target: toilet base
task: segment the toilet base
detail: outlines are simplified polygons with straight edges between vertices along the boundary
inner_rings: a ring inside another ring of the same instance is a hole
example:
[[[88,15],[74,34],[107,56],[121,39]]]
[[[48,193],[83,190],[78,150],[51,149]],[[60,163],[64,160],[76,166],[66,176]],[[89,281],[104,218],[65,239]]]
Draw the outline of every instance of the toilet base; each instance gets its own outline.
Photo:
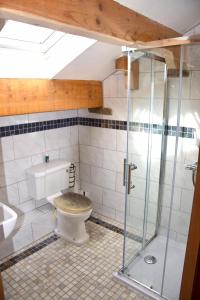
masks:
[[[57,227],[54,231],[56,234],[64,239],[69,242],[72,243],[77,244],[75,245],[80,246],[84,244],[89,241],[89,236],[86,231],[86,235],[84,239],[77,239],[73,237],[66,236],[66,234],[61,233],[58,229]]]
[[[57,227],[55,231],[58,235],[64,238],[64,239],[77,245],[81,245],[85,243],[89,240],[89,236],[86,230],[85,226],[85,222],[89,217],[91,213],[92,210],[79,214],[69,214],[57,209]]]

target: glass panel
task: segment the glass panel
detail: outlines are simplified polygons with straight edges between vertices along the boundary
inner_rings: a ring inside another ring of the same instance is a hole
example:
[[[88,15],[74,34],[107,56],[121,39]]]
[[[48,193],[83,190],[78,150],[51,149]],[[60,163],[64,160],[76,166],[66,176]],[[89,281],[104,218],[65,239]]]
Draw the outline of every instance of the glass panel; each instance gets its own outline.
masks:
[[[162,295],[168,299],[177,300],[179,299],[181,280],[183,268],[190,221],[194,190],[193,181],[193,168],[198,159],[199,147],[200,117],[200,47],[199,45],[183,46],[182,49],[182,56],[181,67],[184,71],[178,79],[177,77],[177,84],[179,92],[177,96],[173,101],[175,105],[179,108],[177,115],[178,117],[177,128],[179,127],[177,138],[177,152],[176,171],[174,175],[174,193],[172,201],[171,212],[172,210],[169,226],[170,233],[167,246],[166,257],[166,262],[164,276]]]
[[[149,287],[160,291],[161,285],[161,281],[155,286],[152,270],[147,270],[144,260],[146,253],[144,250],[146,246],[157,234],[158,219],[160,210],[159,205],[160,185],[159,185],[161,166],[161,160],[163,137],[164,129],[163,125],[165,108],[166,66],[163,61],[159,61],[157,57],[144,54],[138,59],[139,67],[139,89],[129,93],[129,109],[128,130],[127,134],[128,138],[127,146],[128,144],[127,158],[128,166],[132,163],[137,164],[137,169],[131,172],[132,183],[136,186],[129,192],[127,187],[126,212],[126,233],[124,247],[124,260],[125,274],[134,279]],[[133,54],[129,54],[130,67],[135,58]],[[157,278],[162,279],[162,268],[158,271]],[[128,180],[128,169],[127,171],[127,182]],[[163,256],[162,262],[165,261]]]
[[[126,235],[125,242],[124,265],[128,266],[129,262],[133,259],[137,252],[142,248],[143,240],[143,235],[145,200],[146,181],[147,169],[148,139],[148,134],[144,132],[145,125],[147,125],[147,131],[149,127],[149,104],[150,100],[149,96],[151,91],[151,59],[141,57],[138,61],[139,63],[139,83],[140,89],[134,91],[130,90],[129,93],[129,114],[127,134],[127,165],[134,163],[138,168],[132,171],[131,172],[131,184],[135,186],[128,194],[127,190],[126,209]],[[130,78],[130,82],[132,81],[131,72],[131,67],[134,60],[134,55],[129,52]],[[146,63],[146,72],[141,72],[144,67]],[[141,120],[146,120],[146,124]],[[127,169],[127,178],[128,176],[128,167]]]

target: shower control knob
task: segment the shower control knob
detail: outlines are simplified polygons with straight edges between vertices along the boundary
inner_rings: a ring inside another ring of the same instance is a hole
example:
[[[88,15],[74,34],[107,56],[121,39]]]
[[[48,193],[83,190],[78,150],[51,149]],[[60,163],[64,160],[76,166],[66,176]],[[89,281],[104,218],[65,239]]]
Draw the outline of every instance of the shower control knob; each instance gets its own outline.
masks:
[[[187,170],[196,171],[197,169],[197,162],[194,162],[194,163],[186,165],[185,169]]]
[[[191,170],[192,172],[192,180],[194,187],[196,183],[196,179],[197,165],[199,163],[195,162],[194,163],[186,165],[185,169],[187,170]]]

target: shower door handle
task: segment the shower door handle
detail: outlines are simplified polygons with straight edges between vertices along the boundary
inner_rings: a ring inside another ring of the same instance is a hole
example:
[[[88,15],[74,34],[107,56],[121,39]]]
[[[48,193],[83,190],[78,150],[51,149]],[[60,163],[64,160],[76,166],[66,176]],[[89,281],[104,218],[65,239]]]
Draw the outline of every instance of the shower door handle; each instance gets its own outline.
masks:
[[[132,162],[129,164],[127,164],[127,160],[125,159],[124,158],[124,163],[123,178],[123,186],[127,185],[126,184],[126,169],[128,166],[128,181],[127,179],[128,183],[128,194],[130,194],[131,189],[132,189],[136,186],[132,185],[131,176],[133,170],[137,169],[137,166]]]
[[[130,194],[131,190],[131,189],[135,188],[135,185],[132,184],[131,176],[132,174],[132,170],[133,172],[136,168],[137,170],[137,167],[134,163],[130,163],[128,166],[128,194]]]
[[[192,180],[194,187],[196,183],[196,178],[197,166],[197,162],[194,162],[194,163],[186,165],[185,169],[187,170],[191,170],[192,172]]]

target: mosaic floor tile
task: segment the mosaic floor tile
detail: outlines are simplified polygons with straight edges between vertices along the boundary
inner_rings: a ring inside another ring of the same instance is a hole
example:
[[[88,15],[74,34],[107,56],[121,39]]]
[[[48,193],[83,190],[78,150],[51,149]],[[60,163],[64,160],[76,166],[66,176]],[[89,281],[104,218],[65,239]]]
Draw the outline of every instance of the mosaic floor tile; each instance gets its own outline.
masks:
[[[143,300],[148,298],[137,291],[133,291],[115,281],[112,276],[119,268],[122,258],[123,236],[118,233],[89,221],[87,224],[87,229],[91,237],[89,242],[80,247],[67,242],[63,239],[59,238],[33,254],[25,258],[2,272],[5,292],[6,300],[42,300],[83,299],[106,299],[122,300],[125,299],[134,299]]]

